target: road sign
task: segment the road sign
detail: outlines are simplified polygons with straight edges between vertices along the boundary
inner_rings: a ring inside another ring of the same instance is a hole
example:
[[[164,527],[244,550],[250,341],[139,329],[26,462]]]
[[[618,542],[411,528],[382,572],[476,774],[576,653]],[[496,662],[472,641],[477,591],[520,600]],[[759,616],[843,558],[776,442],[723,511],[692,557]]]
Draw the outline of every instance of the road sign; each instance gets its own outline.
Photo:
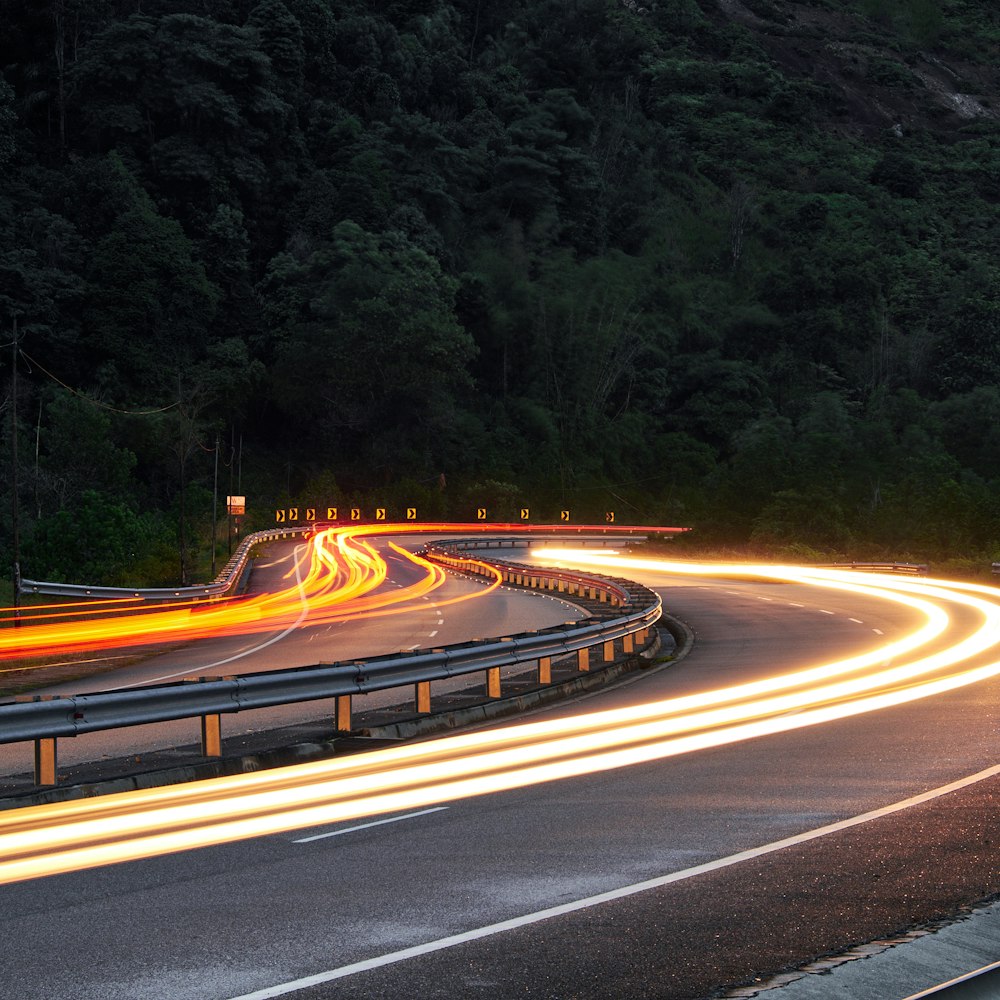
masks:
[[[376,521],[386,521],[386,508],[382,507],[376,509]]]
[[[414,507],[408,507],[406,511],[406,519],[409,521],[415,521],[417,518],[417,509]]]
[[[605,515],[605,519],[606,523],[615,523],[615,511],[608,511]]]
[[[560,514],[560,522],[570,522],[570,510],[562,510]]]
[[[299,507],[293,507],[288,509],[288,521],[295,521],[299,519]]]
[[[361,521],[361,509],[356,507],[351,509],[351,521]]]
[[[327,507],[327,520],[333,521],[338,520],[338,507]]]
[[[227,496],[226,501],[228,514],[233,515],[245,515],[246,496]]]
[[[306,508],[305,519],[308,521],[316,521],[316,509],[312,507]]]
[[[276,523],[285,523],[286,517],[286,513],[284,509],[279,509],[275,511]]]
[[[529,515],[530,513],[529,508],[525,507],[520,509],[520,518],[523,522],[529,520]]]
[[[481,507],[477,509],[477,520],[487,520],[487,509]]]

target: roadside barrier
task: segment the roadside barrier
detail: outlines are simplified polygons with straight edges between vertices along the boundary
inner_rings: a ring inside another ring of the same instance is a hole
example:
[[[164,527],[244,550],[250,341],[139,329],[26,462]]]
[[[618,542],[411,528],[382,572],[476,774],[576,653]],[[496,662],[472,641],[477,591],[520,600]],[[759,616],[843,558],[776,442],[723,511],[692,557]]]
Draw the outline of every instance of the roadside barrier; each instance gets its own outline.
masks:
[[[221,757],[221,716],[228,713],[315,700],[334,700],[334,730],[346,735],[351,729],[351,700],[354,695],[407,686],[413,687],[415,714],[425,714],[431,711],[431,683],[458,675],[484,672],[488,699],[501,698],[501,667],[535,661],[537,684],[550,685],[552,661],[574,657],[577,672],[613,662],[619,649],[626,658],[652,642],[652,627],[661,615],[661,598],[651,590],[628,581],[461,557],[451,554],[452,544],[439,543],[426,549],[427,556],[458,572],[501,579],[512,585],[557,592],[608,605],[586,619],[532,632],[348,662],[328,663],[228,677],[195,677],[176,683],[66,697],[27,696],[0,706],[0,743],[35,742],[35,784],[56,785],[57,739],[95,732],[188,718],[200,718],[202,755]],[[251,544],[270,539],[256,537]]]

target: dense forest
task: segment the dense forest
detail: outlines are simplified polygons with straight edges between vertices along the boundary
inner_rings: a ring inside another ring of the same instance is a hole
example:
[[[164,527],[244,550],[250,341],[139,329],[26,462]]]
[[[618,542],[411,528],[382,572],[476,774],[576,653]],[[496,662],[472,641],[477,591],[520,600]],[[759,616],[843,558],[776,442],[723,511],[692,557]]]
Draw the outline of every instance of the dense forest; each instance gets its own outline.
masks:
[[[421,518],[512,518],[523,505],[540,521],[567,507],[579,522],[615,509],[619,522],[692,525],[701,544],[754,544],[763,550],[886,558],[1000,557],[1000,10],[992,0],[36,0],[0,0],[0,402],[0,548],[9,567],[16,523],[24,576],[138,584],[204,578],[216,497],[247,495],[246,529],[273,524],[275,508],[290,504],[416,506]]]

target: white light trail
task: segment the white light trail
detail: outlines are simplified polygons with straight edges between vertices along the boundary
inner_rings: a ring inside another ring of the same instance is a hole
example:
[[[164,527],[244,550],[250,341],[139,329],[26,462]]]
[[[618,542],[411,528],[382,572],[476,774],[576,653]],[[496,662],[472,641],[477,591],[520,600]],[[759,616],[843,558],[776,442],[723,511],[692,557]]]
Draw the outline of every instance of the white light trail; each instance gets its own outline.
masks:
[[[990,587],[805,567],[661,562],[593,552],[545,549],[544,561],[620,570],[627,575],[690,575],[791,582],[898,605],[914,611],[918,623],[907,635],[852,656],[755,681],[626,708],[505,727],[339,759],[161,789],[132,792],[91,801],[36,807],[0,815],[0,883],[13,881],[252,837],[431,807],[460,799],[656,760],[823,723],[942,693],[1000,675],[1000,591]]]

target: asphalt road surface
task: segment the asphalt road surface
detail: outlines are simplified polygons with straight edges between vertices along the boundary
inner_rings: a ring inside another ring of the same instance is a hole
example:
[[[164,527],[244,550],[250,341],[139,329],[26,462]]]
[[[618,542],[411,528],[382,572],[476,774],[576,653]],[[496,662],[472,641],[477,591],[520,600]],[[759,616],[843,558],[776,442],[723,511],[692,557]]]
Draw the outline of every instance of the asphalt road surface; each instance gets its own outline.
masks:
[[[649,763],[450,803],[430,810],[306,830],[0,887],[4,947],[0,961],[0,996],[29,1000],[275,997],[317,998],[697,998],[766,985],[774,975],[858,945],[929,926],[999,892],[995,776],[852,825],[845,822],[964,779],[995,765],[999,684],[993,681],[897,708]],[[760,677],[864,649],[913,627],[913,612],[884,602],[783,584],[653,580],[671,614],[691,625],[697,641],[687,658],[534,718],[622,706]]]

